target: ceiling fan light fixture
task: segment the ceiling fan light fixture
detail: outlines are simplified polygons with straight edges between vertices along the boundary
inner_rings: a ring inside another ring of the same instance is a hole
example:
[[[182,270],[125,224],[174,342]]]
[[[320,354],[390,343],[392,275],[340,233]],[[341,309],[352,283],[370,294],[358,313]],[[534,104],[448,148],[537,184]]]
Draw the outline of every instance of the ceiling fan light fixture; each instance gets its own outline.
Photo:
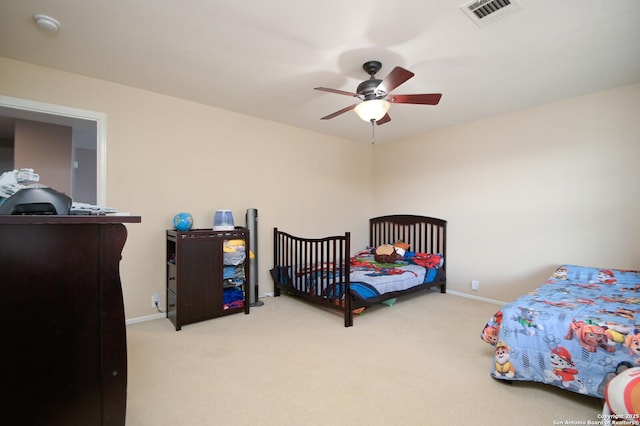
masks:
[[[363,120],[367,122],[375,121],[379,120],[386,115],[390,107],[390,103],[388,101],[381,99],[374,99],[370,100],[366,100],[358,104],[354,109],[355,113]]]

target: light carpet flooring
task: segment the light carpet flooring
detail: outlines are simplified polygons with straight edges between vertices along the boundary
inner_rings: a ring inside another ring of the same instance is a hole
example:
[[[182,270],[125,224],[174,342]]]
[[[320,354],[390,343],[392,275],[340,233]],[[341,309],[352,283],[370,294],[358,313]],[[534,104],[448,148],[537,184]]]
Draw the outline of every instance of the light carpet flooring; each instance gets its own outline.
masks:
[[[597,422],[602,408],[601,400],[564,391],[548,385],[518,382],[511,385],[492,379],[489,373],[493,358],[493,348],[479,339],[483,325],[500,306],[457,296],[430,292],[401,298],[393,307],[381,305],[370,308],[354,320],[354,327],[344,328],[341,314],[286,296],[264,299],[264,306],[252,308],[250,315],[238,314],[185,326],[177,333],[168,319],[161,319],[128,325],[128,389],[127,426],[280,425],[547,425]]]

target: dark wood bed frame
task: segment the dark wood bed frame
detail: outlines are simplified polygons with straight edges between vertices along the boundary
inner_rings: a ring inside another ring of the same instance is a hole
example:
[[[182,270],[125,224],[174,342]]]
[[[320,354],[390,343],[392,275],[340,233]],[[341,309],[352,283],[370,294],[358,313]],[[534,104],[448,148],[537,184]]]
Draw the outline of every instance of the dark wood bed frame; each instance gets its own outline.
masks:
[[[271,272],[274,280],[274,295],[279,297],[282,291],[303,298],[317,304],[338,308],[344,312],[344,326],[348,327],[353,325],[353,310],[370,306],[371,302],[362,301],[351,296],[349,279],[351,243],[349,231],[343,235],[312,239],[297,237],[274,228],[274,267]],[[442,267],[442,276],[446,277],[446,221],[441,219],[412,215],[388,215],[369,219],[370,235],[368,244],[372,247],[402,241],[411,244],[411,251],[426,253],[439,253],[443,255],[445,262]],[[294,265],[323,265],[330,273],[319,276],[314,282],[309,282],[308,275],[286,273]],[[429,288],[439,287],[441,293],[446,293],[446,279],[416,286],[406,290],[387,293],[375,303]]]

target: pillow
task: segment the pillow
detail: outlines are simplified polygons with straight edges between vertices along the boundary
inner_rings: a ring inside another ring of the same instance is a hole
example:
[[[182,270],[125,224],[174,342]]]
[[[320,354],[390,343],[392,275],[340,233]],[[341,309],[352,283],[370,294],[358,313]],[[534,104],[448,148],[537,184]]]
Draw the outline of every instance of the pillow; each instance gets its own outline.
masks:
[[[375,249],[374,257],[375,261],[381,263],[393,263],[402,258],[402,256],[398,253],[397,253],[396,249],[393,245],[389,244],[383,244],[379,246]]]

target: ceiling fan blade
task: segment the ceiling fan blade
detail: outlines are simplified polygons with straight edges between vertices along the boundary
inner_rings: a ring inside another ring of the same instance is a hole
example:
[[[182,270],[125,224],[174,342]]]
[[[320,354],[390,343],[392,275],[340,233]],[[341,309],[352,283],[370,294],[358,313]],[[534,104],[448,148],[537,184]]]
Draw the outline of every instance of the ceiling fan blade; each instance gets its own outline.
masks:
[[[410,95],[391,95],[386,99],[392,103],[416,104],[433,105],[437,105],[442,97],[442,94],[412,94]]]
[[[381,119],[377,120],[376,124],[379,125],[385,124],[386,123],[392,120],[387,112]]]
[[[356,97],[360,96],[356,93],[354,93],[340,90],[323,87],[317,87],[313,89],[315,90],[324,91],[326,92],[339,94],[349,96]]]
[[[353,104],[340,110],[321,118],[323,120],[328,120],[333,118],[344,113],[354,109],[357,104]]]
[[[391,72],[376,88],[376,92],[384,92],[384,94],[387,94],[411,78],[415,75],[414,73],[405,69],[401,67],[395,67]]]

